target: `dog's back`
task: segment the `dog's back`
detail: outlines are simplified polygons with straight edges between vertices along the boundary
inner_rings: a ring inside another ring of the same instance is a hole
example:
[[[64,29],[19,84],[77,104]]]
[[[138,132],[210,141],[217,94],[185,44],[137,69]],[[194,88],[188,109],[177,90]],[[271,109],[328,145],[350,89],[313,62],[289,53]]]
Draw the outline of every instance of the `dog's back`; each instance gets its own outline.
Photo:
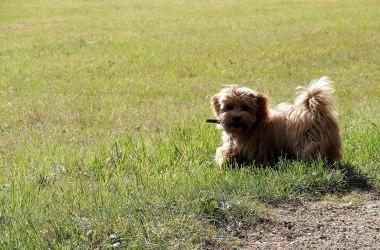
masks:
[[[326,76],[316,80],[312,81],[308,87],[297,87],[302,90],[299,94],[294,103],[294,107],[302,107],[311,111],[318,113],[323,114],[327,112],[333,113],[336,118],[336,112],[333,103],[332,93],[335,91],[332,85],[332,81]]]
[[[330,162],[334,162],[340,160],[341,156],[342,146],[337,117],[337,113],[333,104],[333,99],[332,94],[334,91],[331,80],[327,77],[323,77],[319,79],[312,81],[308,87],[298,89],[302,89],[294,103],[294,108],[300,109],[305,111],[304,115],[307,115],[311,121],[310,128],[306,131],[307,135],[305,139],[307,144],[315,145],[318,150],[317,151]],[[305,158],[312,157],[312,155],[308,156],[308,154],[314,154],[315,149],[311,146],[308,153],[308,148],[305,149],[303,153]]]

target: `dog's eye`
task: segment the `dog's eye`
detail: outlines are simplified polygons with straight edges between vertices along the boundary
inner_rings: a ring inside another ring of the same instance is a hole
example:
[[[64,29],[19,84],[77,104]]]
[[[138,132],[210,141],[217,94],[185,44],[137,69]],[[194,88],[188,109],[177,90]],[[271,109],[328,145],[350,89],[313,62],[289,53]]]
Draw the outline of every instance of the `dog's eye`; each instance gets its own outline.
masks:
[[[233,110],[234,108],[234,106],[232,105],[227,105],[226,108],[228,110]]]
[[[248,107],[246,106],[242,106],[241,111],[248,111]]]

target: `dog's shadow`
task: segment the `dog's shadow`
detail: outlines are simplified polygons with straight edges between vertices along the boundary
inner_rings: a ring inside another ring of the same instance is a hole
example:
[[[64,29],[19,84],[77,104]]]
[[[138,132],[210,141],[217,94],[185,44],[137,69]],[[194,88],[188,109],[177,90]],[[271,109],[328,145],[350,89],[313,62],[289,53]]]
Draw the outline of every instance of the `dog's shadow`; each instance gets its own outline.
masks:
[[[330,166],[329,165],[329,169],[336,169],[340,171],[344,174],[345,178],[345,187],[347,191],[357,190],[357,189],[365,191],[371,190],[374,187],[371,183],[371,177],[365,174],[359,167],[354,165],[350,163],[341,163]]]
[[[324,168],[328,171],[340,171],[343,175],[343,180],[344,180],[342,193],[356,190],[367,191],[371,191],[374,187],[371,183],[371,177],[367,174],[362,171],[359,167],[348,162],[340,162],[342,163],[329,164],[323,163]],[[278,163],[273,166],[265,165],[250,165],[235,163],[230,165],[227,169],[246,169],[250,172],[254,173],[256,169],[265,170],[280,171],[284,169],[284,164],[288,168],[292,168],[293,165],[301,163],[300,161],[293,159],[283,159]],[[306,167],[312,167],[313,163],[303,163],[307,165]]]

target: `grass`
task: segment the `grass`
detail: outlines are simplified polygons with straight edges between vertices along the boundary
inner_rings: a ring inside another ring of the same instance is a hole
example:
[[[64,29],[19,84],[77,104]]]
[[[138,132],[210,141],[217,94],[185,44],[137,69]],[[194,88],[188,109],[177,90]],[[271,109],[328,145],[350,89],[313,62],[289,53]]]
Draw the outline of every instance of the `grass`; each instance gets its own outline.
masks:
[[[280,202],[299,201],[331,195],[341,195],[353,190],[380,186],[379,75],[379,4],[375,1],[156,1],[150,3],[142,1],[21,1],[0,1],[0,126],[0,208],[0,248],[105,248],[109,247],[132,248],[184,249],[231,246],[266,218],[271,206]],[[310,165],[283,161],[275,168],[251,168],[219,170],[213,161],[214,150],[220,143],[220,132],[214,126],[204,123],[204,118],[212,116],[208,98],[225,84],[239,83],[267,93],[271,97],[272,105],[282,101],[293,101],[296,86],[327,74],[336,84],[336,100],[345,148],[342,165],[328,168],[318,161]]]

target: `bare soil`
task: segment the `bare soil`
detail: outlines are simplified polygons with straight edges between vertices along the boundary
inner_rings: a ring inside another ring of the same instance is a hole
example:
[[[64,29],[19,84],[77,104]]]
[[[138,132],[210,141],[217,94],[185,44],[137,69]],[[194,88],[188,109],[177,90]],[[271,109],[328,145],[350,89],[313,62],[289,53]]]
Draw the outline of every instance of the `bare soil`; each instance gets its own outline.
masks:
[[[310,202],[300,205],[283,204],[273,209],[273,217],[264,223],[262,229],[255,233],[247,235],[246,241],[240,249],[380,249],[380,189],[370,193],[359,193],[348,196],[343,199],[331,201],[327,200],[314,202]]]

